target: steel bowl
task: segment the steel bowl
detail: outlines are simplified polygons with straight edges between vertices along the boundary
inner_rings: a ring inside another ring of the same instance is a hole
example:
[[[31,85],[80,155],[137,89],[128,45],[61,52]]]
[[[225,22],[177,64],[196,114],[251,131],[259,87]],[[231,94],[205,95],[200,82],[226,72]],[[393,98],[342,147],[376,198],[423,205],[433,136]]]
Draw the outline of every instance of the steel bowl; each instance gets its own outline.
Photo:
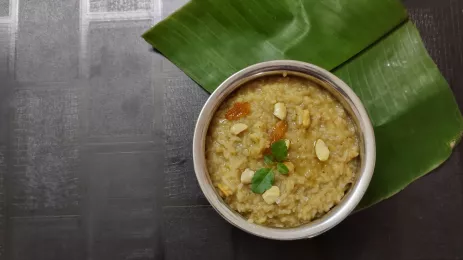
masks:
[[[211,95],[203,107],[196,124],[193,142],[193,156],[195,173],[200,186],[206,198],[217,212],[225,219],[233,225],[249,233],[266,238],[280,240],[293,240],[314,237],[334,227],[348,216],[357,206],[367,189],[373,174],[376,156],[376,152],[374,132],[368,115],[360,100],[347,84],[328,71],[317,66],[303,62],[288,60],[276,60],[256,64],[243,69],[226,79]],[[341,202],[320,218],[301,226],[290,228],[276,228],[250,223],[237,212],[230,208],[222,199],[212,184],[206,165],[205,148],[205,142],[210,122],[216,111],[229,94],[247,82],[263,76],[278,75],[292,75],[307,78],[328,91],[338,99],[355,122],[360,142],[360,169],[356,175],[355,181],[343,198]]]

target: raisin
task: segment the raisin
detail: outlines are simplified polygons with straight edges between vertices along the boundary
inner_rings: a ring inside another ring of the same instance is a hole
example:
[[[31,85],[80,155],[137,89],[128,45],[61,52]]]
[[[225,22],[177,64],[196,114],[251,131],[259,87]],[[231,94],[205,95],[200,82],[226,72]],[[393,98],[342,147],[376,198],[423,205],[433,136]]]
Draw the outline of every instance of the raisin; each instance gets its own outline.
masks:
[[[227,120],[236,120],[245,116],[249,114],[251,110],[250,108],[250,104],[247,102],[236,102],[233,106],[233,107],[228,110],[225,116]]]
[[[288,126],[286,122],[287,121],[279,121],[272,129],[270,133],[270,139],[271,143],[273,143],[283,138],[285,135],[287,131]]]

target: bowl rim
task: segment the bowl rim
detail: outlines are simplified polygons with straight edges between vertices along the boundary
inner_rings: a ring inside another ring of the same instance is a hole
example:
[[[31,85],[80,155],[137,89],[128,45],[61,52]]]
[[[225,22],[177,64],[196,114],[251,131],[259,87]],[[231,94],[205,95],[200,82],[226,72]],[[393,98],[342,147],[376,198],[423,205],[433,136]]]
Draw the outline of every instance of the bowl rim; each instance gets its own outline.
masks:
[[[278,240],[293,240],[314,237],[334,227],[347,217],[356,207],[365,193],[372,178],[376,157],[376,149],[374,131],[368,114],[361,101],[347,84],[330,72],[315,65],[299,61],[289,60],[274,60],[254,64],[239,71],[229,77],[213,92],[204,105],[196,123],[193,140],[193,157],[195,174],[201,189],[206,198],[215,210],[226,220],[233,225],[251,234],[261,237]],[[216,111],[229,94],[250,80],[281,72],[290,74],[307,75],[326,84],[325,88],[334,94],[339,101],[343,101],[344,107],[350,109],[349,113],[356,123],[358,133],[363,145],[361,149],[361,168],[354,184],[338,205],[333,208],[320,218],[303,225],[291,228],[276,228],[250,223],[237,212],[230,208],[221,198],[212,184],[206,165],[205,150],[205,141],[210,122]]]

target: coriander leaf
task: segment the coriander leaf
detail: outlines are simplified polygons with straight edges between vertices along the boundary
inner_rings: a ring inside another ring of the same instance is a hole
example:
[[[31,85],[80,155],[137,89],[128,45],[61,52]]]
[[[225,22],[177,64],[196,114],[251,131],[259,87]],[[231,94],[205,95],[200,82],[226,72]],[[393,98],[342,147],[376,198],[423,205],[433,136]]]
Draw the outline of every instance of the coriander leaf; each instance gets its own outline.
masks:
[[[277,161],[281,162],[287,159],[287,156],[288,152],[286,144],[284,140],[280,140],[275,142],[271,145],[271,150],[272,154]]]
[[[252,179],[251,190],[255,193],[261,194],[263,193],[271,187],[274,181],[274,175],[270,168],[263,168],[256,171]]]
[[[288,174],[289,170],[286,165],[282,163],[278,163],[277,166],[277,170],[282,174]]]
[[[268,164],[272,164],[273,162],[273,156],[271,155],[265,155],[264,158],[264,163],[268,165]]]

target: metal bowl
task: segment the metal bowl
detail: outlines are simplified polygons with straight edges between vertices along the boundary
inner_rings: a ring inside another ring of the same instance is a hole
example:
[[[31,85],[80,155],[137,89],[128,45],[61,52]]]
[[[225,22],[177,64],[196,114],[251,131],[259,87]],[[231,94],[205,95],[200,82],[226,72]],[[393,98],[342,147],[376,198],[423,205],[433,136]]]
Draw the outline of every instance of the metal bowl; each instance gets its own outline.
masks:
[[[195,128],[193,144],[193,153],[194,167],[199,184],[208,201],[220,215],[233,225],[249,233],[265,238],[281,240],[291,240],[308,238],[316,236],[332,228],[348,216],[358,204],[366,191],[372,177],[376,158],[375,138],[372,126],[366,110],[357,96],[344,82],[331,73],[317,66],[303,62],[287,60],[275,60],[256,64],[248,67],[236,73],[223,82],[212,94],[205,104],[200,114]],[[228,95],[248,81],[261,77],[278,74],[283,75],[292,75],[307,78],[328,91],[338,99],[355,122],[360,142],[360,169],[353,184],[343,198],[341,202],[320,218],[306,224],[292,228],[276,228],[250,223],[237,212],[231,209],[222,199],[212,184],[206,165],[205,150],[205,142],[210,122],[216,111]]]

